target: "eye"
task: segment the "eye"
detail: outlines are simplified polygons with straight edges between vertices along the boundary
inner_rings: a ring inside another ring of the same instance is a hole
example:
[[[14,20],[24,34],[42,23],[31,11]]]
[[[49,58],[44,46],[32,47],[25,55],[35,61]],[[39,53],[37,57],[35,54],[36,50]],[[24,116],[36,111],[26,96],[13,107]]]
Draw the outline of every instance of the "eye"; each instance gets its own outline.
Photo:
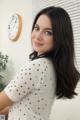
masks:
[[[45,34],[48,36],[52,36],[53,34],[53,32],[51,31],[45,31]]]
[[[35,31],[39,31],[39,27],[35,26],[33,30]]]

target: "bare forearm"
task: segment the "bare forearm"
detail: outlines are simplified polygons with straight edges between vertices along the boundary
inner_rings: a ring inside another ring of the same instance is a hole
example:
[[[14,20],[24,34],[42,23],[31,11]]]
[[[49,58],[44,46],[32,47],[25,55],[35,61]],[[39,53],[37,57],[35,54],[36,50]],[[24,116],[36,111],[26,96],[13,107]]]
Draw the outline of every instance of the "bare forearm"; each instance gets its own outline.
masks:
[[[4,91],[0,93],[0,111],[9,106],[12,105],[13,102],[11,101],[5,93]]]
[[[7,115],[9,111],[10,106],[9,108],[9,106],[0,111],[0,115],[1,114]]]

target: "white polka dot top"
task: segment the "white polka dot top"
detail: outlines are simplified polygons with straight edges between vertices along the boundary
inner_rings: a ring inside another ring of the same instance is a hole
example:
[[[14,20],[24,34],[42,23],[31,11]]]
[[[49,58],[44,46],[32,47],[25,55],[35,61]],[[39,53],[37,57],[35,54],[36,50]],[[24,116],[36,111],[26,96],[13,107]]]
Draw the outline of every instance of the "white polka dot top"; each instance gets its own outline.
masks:
[[[14,103],[10,108],[8,118],[8,120],[49,120],[49,117],[51,110],[52,105],[55,98],[55,89],[56,85],[55,72],[53,68],[53,64],[50,59],[46,58],[39,58],[32,61],[27,62],[21,69],[17,75],[15,77],[7,86],[4,90],[7,95]]]

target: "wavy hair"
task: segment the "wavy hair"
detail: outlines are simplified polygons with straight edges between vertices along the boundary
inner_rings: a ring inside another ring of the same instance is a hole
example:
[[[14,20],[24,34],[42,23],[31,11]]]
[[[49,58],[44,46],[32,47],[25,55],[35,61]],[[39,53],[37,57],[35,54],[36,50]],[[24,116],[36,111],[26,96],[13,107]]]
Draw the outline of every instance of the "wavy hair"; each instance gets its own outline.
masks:
[[[52,29],[55,43],[54,42],[54,46],[53,50],[52,50],[47,53],[43,53],[45,54],[41,56],[37,56],[37,52],[35,51],[32,52],[29,57],[33,60],[40,57],[49,57],[51,58],[55,68],[57,81],[56,90],[56,95],[58,99],[61,98],[68,98],[70,99],[74,97],[74,95],[78,95],[77,94],[75,91],[75,89],[80,77],[80,74],[76,68],[74,62],[75,55],[74,50],[74,44],[73,31],[71,21],[69,15],[63,8],[59,7],[50,6],[50,7],[45,8],[40,11],[36,16],[33,23],[32,30],[32,32],[39,16],[43,15],[43,14],[48,16],[50,20],[52,25]]]

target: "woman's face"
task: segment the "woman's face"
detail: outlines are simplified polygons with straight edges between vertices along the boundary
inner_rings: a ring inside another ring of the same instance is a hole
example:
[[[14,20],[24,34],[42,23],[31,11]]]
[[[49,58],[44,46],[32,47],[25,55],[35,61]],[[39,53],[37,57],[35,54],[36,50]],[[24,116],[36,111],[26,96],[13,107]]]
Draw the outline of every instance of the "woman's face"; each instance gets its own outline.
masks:
[[[38,54],[39,55],[49,51],[53,48],[53,41],[54,43],[53,39],[53,35],[51,22],[48,16],[46,15],[41,15],[38,19],[36,23],[32,32],[31,39],[32,39],[32,43],[34,51],[36,51]]]

